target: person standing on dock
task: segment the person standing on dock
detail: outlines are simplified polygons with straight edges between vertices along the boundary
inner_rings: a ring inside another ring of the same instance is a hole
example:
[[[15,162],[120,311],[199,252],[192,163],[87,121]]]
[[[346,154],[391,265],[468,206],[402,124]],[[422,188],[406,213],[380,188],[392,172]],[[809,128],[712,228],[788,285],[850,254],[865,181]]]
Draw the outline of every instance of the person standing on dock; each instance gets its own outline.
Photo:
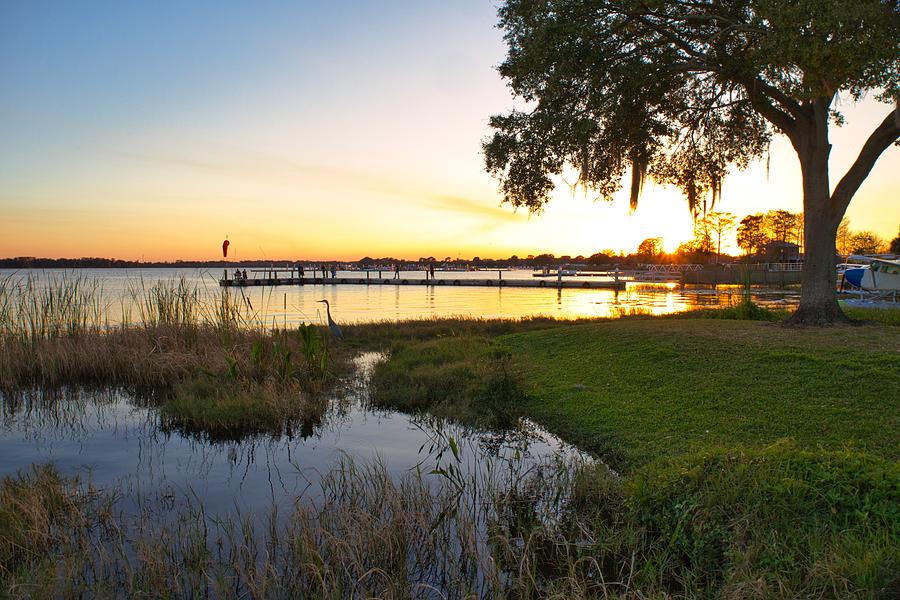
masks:
[[[337,268],[336,263],[333,263],[331,266],[331,276],[333,279],[336,278],[337,274]]]
[[[394,268],[394,279],[400,279],[400,265],[399,263],[395,263]]]
[[[299,261],[298,260],[297,265],[298,278],[302,280],[304,277],[304,269],[303,264]]]
[[[428,270],[430,278],[433,281],[435,278],[435,271],[434,264],[433,262],[429,264]]]

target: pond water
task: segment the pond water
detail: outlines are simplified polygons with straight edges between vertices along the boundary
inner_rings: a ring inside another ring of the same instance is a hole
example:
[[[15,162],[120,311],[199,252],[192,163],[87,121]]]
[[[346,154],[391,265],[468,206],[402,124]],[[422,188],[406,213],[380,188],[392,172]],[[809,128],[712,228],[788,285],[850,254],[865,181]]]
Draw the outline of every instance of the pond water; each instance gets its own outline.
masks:
[[[447,440],[452,437],[460,450],[460,468],[470,475],[490,465],[521,469],[555,458],[586,459],[579,451],[527,421],[511,432],[486,432],[398,413],[369,408],[367,381],[378,355],[370,353],[357,358],[357,374],[331,402],[321,421],[290,436],[257,435],[234,441],[211,441],[199,434],[165,428],[155,408],[125,392],[70,390],[52,393],[35,391],[0,398],[0,476],[13,475],[37,463],[52,463],[63,475],[76,475],[98,489],[121,494],[120,507],[125,513],[136,513],[141,506],[167,507],[173,512],[200,503],[209,516],[237,513],[265,518],[273,508],[286,515],[298,496],[315,497],[320,476],[348,458],[362,464],[380,460],[395,479],[417,468],[426,474],[446,459]]]
[[[333,317],[343,323],[459,316],[482,318],[518,318],[538,315],[562,318],[614,317],[635,312],[654,314],[666,314],[694,308],[729,305],[739,300],[742,292],[739,286],[700,287],[681,289],[674,284],[629,283],[624,291],[577,289],[471,287],[324,285],[287,286],[231,290],[243,302],[247,301],[265,324],[295,325],[301,322],[322,323],[324,319],[323,305],[316,301],[323,299],[329,300]],[[65,277],[79,277],[95,282],[102,287],[103,300],[112,323],[120,320],[131,304],[130,288],[147,289],[159,281],[184,279],[208,296],[219,293],[218,280],[222,275],[219,269],[160,269],[100,269],[13,271],[0,269],[0,279],[7,277],[19,279],[31,276],[43,281]],[[788,305],[797,303],[797,293],[759,289],[753,292],[754,299],[761,304]],[[437,278],[480,279],[499,277],[497,271],[437,272]],[[532,270],[503,271],[503,279],[532,279]],[[361,277],[361,272],[338,271],[338,277]],[[424,272],[403,273],[404,278],[424,278]]]

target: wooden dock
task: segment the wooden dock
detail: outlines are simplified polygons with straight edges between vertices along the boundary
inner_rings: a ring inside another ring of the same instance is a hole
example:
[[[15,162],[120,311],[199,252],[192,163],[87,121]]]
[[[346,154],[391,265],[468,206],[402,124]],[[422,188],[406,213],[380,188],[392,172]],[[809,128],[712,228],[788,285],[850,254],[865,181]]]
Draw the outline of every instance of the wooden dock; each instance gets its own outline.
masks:
[[[625,280],[615,281],[579,281],[547,279],[528,280],[524,279],[482,278],[454,278],[450,276],[445,278],[428,279],[360,277],[260,277],[244,280],[224,279],[219,280],[219,285],[225,287],[301,286],[306,285],[357,285],[380,286],[423,286],[446,287],[500,287],[566,289],[601,289],[624,290],[626,286]]]

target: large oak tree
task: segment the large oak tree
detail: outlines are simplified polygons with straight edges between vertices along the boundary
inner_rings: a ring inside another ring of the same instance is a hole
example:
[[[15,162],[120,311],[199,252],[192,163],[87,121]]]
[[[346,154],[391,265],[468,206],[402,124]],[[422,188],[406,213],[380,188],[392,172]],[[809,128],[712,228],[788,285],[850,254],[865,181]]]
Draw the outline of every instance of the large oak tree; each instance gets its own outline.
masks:
[[[800,323],[827,323],[845,318],[836,301],[834,259],[836,230],[847,206],[881,154],[900,137],[900,11],[896,0],[506,0],[498,11],[509,53],[498,69],[527,108],[490,118],[494,133],[484,144],[487,171],[498,177],[505,201],[536,211],[550,199],[555,176],[572,167],[580,174],[579,182],[609,200],[630,172],[631,203],[636,206],[645,177],[681,188],[694,215],[714,203],[729,168],[743,168],[766,153],[772,134],[785,134],[798,154],[803,180],[805,254],[800,307],[791,319]],[[837,96],[858,100],[867,95],[892,105],[881,123],[870,135],[852,166],[832,188],[829,177],[829,126],[843,120],[834,107]]]

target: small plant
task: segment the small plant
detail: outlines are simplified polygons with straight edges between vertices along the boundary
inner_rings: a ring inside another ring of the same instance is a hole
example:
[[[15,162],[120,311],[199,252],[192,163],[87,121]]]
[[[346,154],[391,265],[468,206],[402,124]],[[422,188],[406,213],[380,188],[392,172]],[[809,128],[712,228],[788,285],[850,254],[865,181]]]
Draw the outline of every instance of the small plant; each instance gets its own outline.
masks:
[[[299,325],[297,332],[297,337],[300,343],[300,347],[306,366],[308,372],[320,380],[326,379],[329,375],[329,368],[330,356],[326,338],[322,334],[320,328],[314,325],[304,323]]]
[[[284,342],[279,335],[273,342],[273,351],[275,363],[275,376],[282,382],[288,382],[294,378],[294,367],[291,359],[293,352]]]

